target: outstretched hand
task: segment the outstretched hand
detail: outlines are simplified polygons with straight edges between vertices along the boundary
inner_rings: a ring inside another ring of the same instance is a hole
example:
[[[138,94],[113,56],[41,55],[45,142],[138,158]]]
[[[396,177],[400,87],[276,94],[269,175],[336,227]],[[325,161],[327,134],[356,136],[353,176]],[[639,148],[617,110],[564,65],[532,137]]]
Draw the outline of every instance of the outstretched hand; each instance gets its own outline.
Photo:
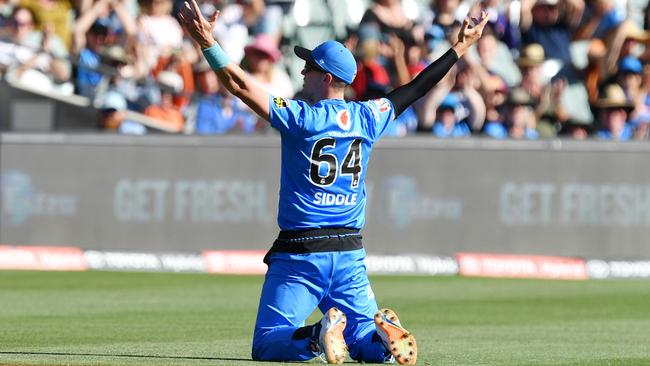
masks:
[[[469,15],[464,20],[458,35],[458,42],[453,47],[460,58],[467,50],[473,44],[481,37],[485,26],[489,19],[486,12],[482,11],[479,18],[471,17]]]
[[[215,42],[214,38],[212,35],[212,30],[219,15],[218,9],[211,17],[209,21],[203,16],[197,3],[196,0],[187,1],[186,0],[181,8],[178,16],[181,24],[195,41],[200,45],[201,49],[205,49],[211,47]]]

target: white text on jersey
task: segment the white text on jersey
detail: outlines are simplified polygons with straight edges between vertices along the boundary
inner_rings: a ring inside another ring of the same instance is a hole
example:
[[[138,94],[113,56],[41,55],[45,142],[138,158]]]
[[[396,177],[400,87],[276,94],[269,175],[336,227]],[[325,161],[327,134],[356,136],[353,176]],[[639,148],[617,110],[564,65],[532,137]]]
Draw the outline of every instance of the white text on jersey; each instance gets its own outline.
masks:
[[[347,195],[341,194],[335,194],[320,192],[316,192],[313,203],[318,205],[325,206],[340,206],[342,205],[347,206],[351,206],[356,205],[357,201],[357,193]]]

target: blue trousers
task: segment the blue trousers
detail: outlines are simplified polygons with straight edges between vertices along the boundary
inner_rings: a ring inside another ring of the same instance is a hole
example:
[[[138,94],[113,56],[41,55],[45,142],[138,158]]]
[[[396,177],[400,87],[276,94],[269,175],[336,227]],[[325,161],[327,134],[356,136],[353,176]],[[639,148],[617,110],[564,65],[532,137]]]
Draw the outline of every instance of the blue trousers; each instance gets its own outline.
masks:
[[[323,314],[332,307],[337,307],[346,314],[347,320],[344,337],[348,346],[350,357],[358,361],[377,363],[384,362],[387,351],[375,333],[374,315],[378,309],[367,275],[364,262],[365,249],[351,251],[310,253],[306,254],[272,253],[269,258],[269,266],[262,290],[253,339],[252,356],[253,360],[276,361],[302,361],[312,359],[314,355],[309,346],[309,339],[292,339],[294,332],[300,327],[304,326],[306,318],[318,307]]]

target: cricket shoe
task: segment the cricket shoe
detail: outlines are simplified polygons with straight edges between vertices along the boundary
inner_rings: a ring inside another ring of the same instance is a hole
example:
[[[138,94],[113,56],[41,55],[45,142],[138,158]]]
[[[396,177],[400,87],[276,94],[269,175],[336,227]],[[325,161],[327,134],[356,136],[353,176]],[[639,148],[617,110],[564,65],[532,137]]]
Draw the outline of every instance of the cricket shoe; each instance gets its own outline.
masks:
[[[345,314],[336,307],[331,307],[324,315],[320,322],[320,331],[318,337],[318,346],[327,363],[334,364],[340,364],[344,362],[346,357],[347,347],[343,334],[347,322]]]
[[[413,335],[401,326],[401,324],[395,312],[389,309],[380,309],[375,315],[374,319],[378,333],[384,345],[399,364],[403,364],[412,365],[416,363],[417,359],[417,346],[416,341]]]

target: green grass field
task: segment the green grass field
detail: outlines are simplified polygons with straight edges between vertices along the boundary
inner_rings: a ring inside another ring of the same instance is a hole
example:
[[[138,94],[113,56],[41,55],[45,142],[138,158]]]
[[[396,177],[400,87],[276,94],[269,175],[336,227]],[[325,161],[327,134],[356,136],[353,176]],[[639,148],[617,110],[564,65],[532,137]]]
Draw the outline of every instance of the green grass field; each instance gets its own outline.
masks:
[[[198,274],[121,273],[101,272],[62,273],[45,272],[0,272],[0,365],[268,365],[250,360],[251,335],[262,277],[256,276],[221,276]],[[423,277],[392,277],[376,276],[371,279],[380,306],[391,307],[397,310],[404,325],[417,335],[420,365],[650,365],[650,281],[588,281],[584,282]]]

